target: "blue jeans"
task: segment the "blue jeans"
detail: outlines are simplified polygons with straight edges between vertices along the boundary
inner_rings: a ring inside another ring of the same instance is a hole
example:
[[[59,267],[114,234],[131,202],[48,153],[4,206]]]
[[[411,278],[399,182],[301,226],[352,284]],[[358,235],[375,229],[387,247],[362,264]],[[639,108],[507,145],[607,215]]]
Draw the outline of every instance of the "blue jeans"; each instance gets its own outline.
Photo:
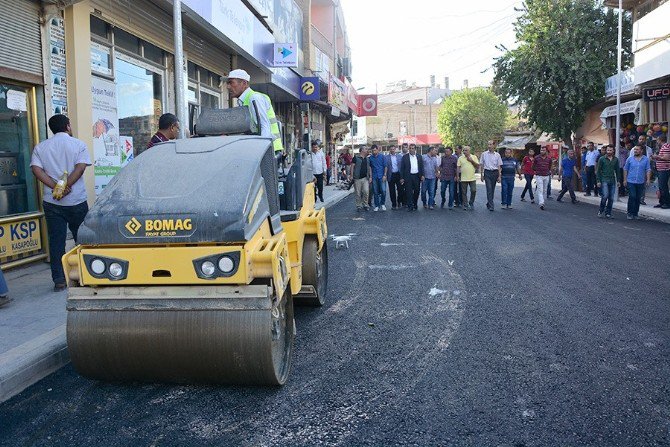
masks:
[[[435,192],[436,180],[435,178],[431,179],[426,178],[422,184],[421,193],[421,199],[423,204],[429,206],[435,206]],[[426,192],[428,197],[426,201]]]
[[[627,185],[629,192],[627,210],[628,215],[638,216],[640,205],[640,201],[643,196],[644,198],[645,184],[638,184],[628,183]]]
[[[606,182],[601,182],[601,198],[599,210],[601,214],[604,210],[607,215],[611,214],[613,204],[613,200],[616,186],[615,182],[611,181]]]
[[[441,205],[444,206],[446,199],[446,191],[448,187],[449,189],[448,208],[452,208],[454,204],[455,188],[456,184],[455,180],[441,180],[441,186],[440,188],[442,200],[441,201]]]
[[[378,207],[385,204],[386,196],[386,182],[381,178],[373,178],[372,182],[373,192],[374,206]]]
[[[502,177],[501,185],[502,187],[502,199],[501,201],[504,205],[511,206],[515,179],[512,177]]]
[[[44,211],[47,224],[52,278],[55,284],[65,283],[65,276],[62,265],[61,259],[65,253],[67,230],[69,228],[76,243],[78,229],[83,222],[88,210],[87,202],[83,202],[77,205],[71,206],[63,206],[57,205],[47,202],[43,202]]]
[[[0,296],[4,296],[8,294],[8,289],[6,281],[3,274],[2,270],[0,270]]]

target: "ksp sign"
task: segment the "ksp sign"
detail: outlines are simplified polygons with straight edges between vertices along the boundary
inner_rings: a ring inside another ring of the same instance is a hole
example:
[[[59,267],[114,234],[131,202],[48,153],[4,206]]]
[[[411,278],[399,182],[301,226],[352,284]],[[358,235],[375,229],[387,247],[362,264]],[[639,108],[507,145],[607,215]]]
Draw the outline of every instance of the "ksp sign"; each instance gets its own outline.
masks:
[[[36,251],[41,249],[41,235],[38,219],[30,219],[25,221],[2,224],[0,226],[0,258],[8,257],[24,253]]]

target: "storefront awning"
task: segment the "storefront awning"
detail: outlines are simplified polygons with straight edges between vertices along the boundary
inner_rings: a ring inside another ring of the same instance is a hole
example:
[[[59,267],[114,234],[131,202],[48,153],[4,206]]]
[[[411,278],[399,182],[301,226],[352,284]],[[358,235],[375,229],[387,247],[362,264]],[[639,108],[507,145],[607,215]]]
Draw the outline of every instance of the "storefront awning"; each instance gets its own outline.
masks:
[[[630,114],[634,114],[634,124],[638,125],[642,123],[641,108],[641,100],[635,100],[620,104],[621,109],[620,112],[621,115]],[[617,125],[612,123],[617,114],[617,106],[613,105],[604,109],[600,116],[601,121],[604,128],[613,128]]]
[[[523,150],[527,146],[525,145],[535,143],[538,139],[532,134],[529,135],[506,135],[501,143],[497,147],[500,149],[518,149]]]
[[[431,145],[437,145],[442,144],[439,134],[420,134],[413,136],[402,136],[398,137],[398,144],[404,144]]]

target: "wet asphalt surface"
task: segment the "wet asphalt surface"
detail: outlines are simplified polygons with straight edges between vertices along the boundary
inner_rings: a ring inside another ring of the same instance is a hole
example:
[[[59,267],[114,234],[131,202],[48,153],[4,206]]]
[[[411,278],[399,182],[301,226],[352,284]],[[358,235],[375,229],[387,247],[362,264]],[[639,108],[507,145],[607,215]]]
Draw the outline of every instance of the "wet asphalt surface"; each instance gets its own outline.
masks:
[[[330,278],[327,304],[321,309],[296,308],[297,337],[289,382],[282,388],[221,387],[101,383],[80,377],[69,365],[0,406],[0,446],[41,445],[170,446],[433,445],[476,446],[643,446],[670,445],[670,225],[649,221],[629,221],[616,212],[613,220],[599,220],[594,205],[549,202],[544,213],[535,205],[517,202],[520,189],[515,190],[515,209],[489,212],[484,208],[484,190],[480,187],[476,210],[355,213],[352,196],[328,211],[329,233],[337,235],[353,234],[348,249],[337,249],[330,240]]]

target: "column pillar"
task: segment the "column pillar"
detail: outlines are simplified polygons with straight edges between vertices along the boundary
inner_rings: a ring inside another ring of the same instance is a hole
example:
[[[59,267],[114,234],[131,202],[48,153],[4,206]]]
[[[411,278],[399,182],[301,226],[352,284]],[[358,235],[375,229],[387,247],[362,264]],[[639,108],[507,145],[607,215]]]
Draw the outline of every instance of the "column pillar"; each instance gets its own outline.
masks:
[[[67,82],[68,115],[71,121],[73,136],[85,142],[88,148],[91,160],[94,161],[92,123],[92,90],[90,48],[91,37],[90,32],[90,2],[86,0],[67,7],[64,12]],[[94,167],[92,166],[86,169],[84,176],[88,197],[89,207],[95,200],[95,182]]]

